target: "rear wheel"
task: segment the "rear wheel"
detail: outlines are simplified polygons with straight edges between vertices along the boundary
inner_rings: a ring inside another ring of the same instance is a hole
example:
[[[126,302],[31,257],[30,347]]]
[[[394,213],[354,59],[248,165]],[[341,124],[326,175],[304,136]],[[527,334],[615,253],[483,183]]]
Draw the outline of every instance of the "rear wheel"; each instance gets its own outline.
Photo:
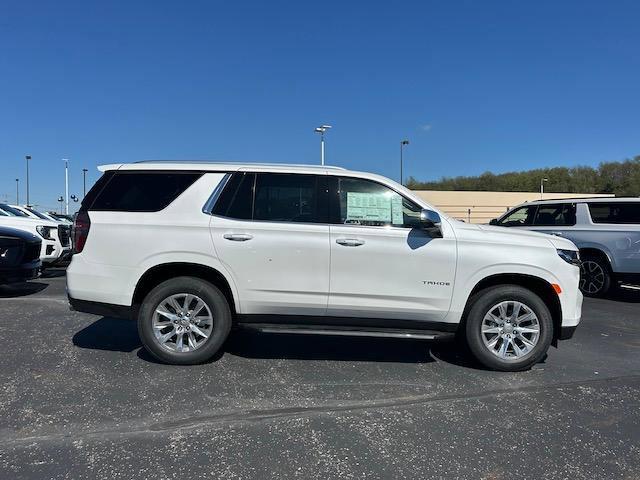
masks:
[[[215,286],[199,278],[187,277],[179,277],[163,282],[153,289],[144,299],[138,318],[138,330],[145,348],[156,358],[169,364],[197,364],[209,360],[220,348],[228,336],[231,326],[231,313],[226,298]]]
[[[553,324],[550,312],[542,300],[532,291],[516,285],[504,285],[489,288],[477,294],[467,317],[466,330],[467,343],[473,355],[486,367],[502,371],[517,371],[526,370],[545,357],[553,336]]]
[[[583,259],[581,264],[580,289],[586,296],[597,297],[605,295],[611,286],[611,275],[608,263],[604,258],[595,256],[588,256]]]

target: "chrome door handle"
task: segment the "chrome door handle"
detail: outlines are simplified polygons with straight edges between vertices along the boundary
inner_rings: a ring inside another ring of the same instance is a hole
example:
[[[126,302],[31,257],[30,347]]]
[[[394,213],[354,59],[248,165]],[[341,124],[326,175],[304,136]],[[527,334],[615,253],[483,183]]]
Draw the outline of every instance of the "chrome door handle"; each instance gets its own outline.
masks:
[[[223,235],[223,238],[228,239],[226,240],[237,241],[242,242],[250,240],[254,237],[253,236],[249,234],[234,234],[228,233]]]
[[[337,240],[336,238],[336,243],[345,246],[354,247],[364,245],[365,241],[360,239],[354,238],[338,238]]]
[[[552,235],[557,236],[563,236],[563,233],[561,232],[551,232]]]

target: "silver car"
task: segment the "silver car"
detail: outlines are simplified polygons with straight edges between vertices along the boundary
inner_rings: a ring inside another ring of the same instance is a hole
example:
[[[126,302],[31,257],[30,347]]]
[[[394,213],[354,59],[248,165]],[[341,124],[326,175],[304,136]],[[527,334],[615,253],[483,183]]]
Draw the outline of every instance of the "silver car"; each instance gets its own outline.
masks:
[[[583,199],[545,200],[530,202],[513,208],[498,219],[491,220],[490,224],[500,226],[521,228],[564,237],[572,241],[579,247],[582,260],[582,271],[580,287],[584,294],[591,296],[603,296],[613,284],[620,282],[640,284],[640,198],[593,198]]]

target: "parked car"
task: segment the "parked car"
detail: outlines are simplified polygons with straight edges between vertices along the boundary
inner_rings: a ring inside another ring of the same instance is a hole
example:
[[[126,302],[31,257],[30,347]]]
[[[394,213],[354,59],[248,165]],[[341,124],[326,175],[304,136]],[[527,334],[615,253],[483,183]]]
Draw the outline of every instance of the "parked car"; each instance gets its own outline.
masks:
[[[37,236],[22,230],[4,227],[0,227],[0,285],[27,281],[37,277],[41,266],[40,256],[41,248],[41,241]]]
[[[233,325],[263,332],[435,339],[459,334],[479,361],[491,368],[510,371],[526,369],[543,358],[550,344],[571,337],[581,318],[582,295],[578,288],[579,272],[577,247],[568,240],[534,233],[468,224],[447,217],[404,187],[382,176],[328,167],[274,165],[179,163],[156,162],[105,166],[103,175],[84,199],[74,225],[75,254],[67,271],[67,290],[73,310],[136,319],[143,344],[157,359],[178,365],[205,362],[221,348]]]
[[[67,227],[61,228],[58,223],[38,218],[32,218],[28,216],[23,212],[8,205],[0,203],[0,226],[15,228],[37,235],[42,241],[40,258],[44,267],[49,267],[58,265],[70,258],[72,252],[71,247],[70,232]]]
[[[587,199],[572,199],[535,201],[513,208],[498,219],[492,220],[490,224],[540,232],[568,238],[578,246],[582,262],[580,289],[588,296],[602,296],[608,291],[611,285],[620,282],[640,284],[640,198],[589,198]]]
[[[40,212],[30,207],[26,206],[9,205],[14,209],[21,211],[30,218],[54,221],[58,226],[59,239],[63,239],[63,247],[70,252],[72,246],[68,243],[71,239],[71,234],[72,222],[69,222],[66,218],[62,219],[56,218],[47,213]]]

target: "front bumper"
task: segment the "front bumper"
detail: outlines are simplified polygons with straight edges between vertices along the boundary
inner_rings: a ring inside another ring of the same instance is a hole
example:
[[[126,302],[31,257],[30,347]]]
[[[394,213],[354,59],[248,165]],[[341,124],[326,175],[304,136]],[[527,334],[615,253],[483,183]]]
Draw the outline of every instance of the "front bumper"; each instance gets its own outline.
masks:
[[[37,260],[32,262],[27,263],[14,267],[0,268],[0,284],[8,284],[25,282],[36,278],[40,275],[41,261]]]

